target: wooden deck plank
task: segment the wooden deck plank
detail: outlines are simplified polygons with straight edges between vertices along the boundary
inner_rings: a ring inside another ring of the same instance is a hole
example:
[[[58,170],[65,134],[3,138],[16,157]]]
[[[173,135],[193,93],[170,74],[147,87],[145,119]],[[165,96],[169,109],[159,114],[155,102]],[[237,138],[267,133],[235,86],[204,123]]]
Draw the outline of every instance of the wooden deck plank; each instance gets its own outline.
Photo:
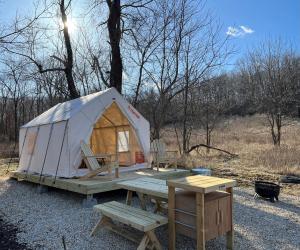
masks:
[[[58,177],[54,183],[54,177],[48,176],[44,176],[40,179],[39,174],[28,174],[26,179],[26,173],[22,172],[18,172],[14,171],[10,173],[10,177],[22,181],[26,181],[39,184],[57,188],[66,190],[87,195],[88,194],[92,194],[104,192],[113,190],[122,189],[116,184],[123,181],[130,180],[143,177],[150,177],[158,179],[166,179],[178,178],[190,175],[190,171],[178,169],[175,171],[172,169],[160,169],[159,173],[156,170],[146,169],[143,170],[128,172],[120,174],[120,178],[111,180],[101,176],[98,176],[92,179],[87,180],[59,178]]]

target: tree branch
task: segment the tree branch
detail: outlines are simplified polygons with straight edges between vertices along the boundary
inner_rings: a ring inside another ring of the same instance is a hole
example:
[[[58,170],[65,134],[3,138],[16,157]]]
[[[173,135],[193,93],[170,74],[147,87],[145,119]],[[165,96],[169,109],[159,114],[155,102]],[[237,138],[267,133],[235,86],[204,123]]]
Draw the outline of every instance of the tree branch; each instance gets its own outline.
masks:
[[[209,146],[205,144],[199,144],[192,146],[188,151],[187,153],[189,153],[194,150],[200,147],[203,147],[215,150],[228,154],[233,157],[238,157],[238,155],[225,150],[221,149],[211,146]]]

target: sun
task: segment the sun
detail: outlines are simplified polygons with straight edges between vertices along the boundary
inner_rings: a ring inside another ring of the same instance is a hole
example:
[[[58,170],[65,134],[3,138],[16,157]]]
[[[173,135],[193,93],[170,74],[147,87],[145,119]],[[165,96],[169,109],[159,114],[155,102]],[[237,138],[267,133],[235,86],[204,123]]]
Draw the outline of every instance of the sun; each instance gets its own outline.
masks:
[[[76,21],[74,19],[68,18],[67,22],[64,23],[64,27],[65,25],[68,29],[69,33],[74,33],[76,29]]]

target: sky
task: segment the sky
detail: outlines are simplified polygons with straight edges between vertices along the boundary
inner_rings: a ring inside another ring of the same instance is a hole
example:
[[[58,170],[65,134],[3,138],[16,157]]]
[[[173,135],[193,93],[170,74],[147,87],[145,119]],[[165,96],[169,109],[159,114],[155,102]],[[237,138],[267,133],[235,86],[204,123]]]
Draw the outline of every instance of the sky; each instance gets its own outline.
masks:
[[[250,50],[258,46],[263,42],[269,39],[276,39],[280,37],[282,40],[293,45],[298,54],[300,54],[300,0],[207,0],[206,2],[207,6],[220,21],[222,25],[222,35],[229,35],[235,47],[238,52],[231,58],[230,62],[233,63],[244,55]]]
[[[284,41],[292,44],[297,52],[300,54],[300,0],[206,0],[206,6],[222,24],[221,35],[225,36],[229,35],[231,38],[231,42],[237,52],[231,57],[228,63],[232,65],[250,50],[258,46],[263,42],[271,38],[272,39],[280,38]],[[33,0],[0,0],[0,24],[7,21],[14,17],[16,12],[21,13],[29,11],[32,4]],[[74,0],[77,5],[83,2],[87,3],[87,0]]]

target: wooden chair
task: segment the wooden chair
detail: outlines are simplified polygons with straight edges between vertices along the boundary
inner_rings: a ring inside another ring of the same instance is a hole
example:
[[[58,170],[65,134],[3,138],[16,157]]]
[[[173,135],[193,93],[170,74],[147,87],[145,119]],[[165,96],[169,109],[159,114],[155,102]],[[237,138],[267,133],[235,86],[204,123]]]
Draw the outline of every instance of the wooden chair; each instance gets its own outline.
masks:
[[[166,146],[164,142],[160,139],[156,139],[152,141],[151,146],[151,153],[153,160],[154,165],[157,167],[157,171],[159,171],[159,167],[162,163],[165,167],[167,166],[174,165],[176,170],[177,168],[177,158],[178,152],[177,150],[169,151],[171,150],[166,150]]]
[[[94,155],[91,149],[85,142],[81,141],[81,151],[83,159],[87,167],[90,171],[89,173],[84,176],[83,176],[79,179],[87,179],[95,176],[102,172],[103,172],[107,171],[111,177],[112,175],[112,171],[114,168],[115,172],[115,178],[119,177],[118,167],[119,169],[118,163],[112,161],[112,155],[107,155],[103,154],[99,155]],[[102,159],[104,164],[105,165],[100,165],[97,159]]]

